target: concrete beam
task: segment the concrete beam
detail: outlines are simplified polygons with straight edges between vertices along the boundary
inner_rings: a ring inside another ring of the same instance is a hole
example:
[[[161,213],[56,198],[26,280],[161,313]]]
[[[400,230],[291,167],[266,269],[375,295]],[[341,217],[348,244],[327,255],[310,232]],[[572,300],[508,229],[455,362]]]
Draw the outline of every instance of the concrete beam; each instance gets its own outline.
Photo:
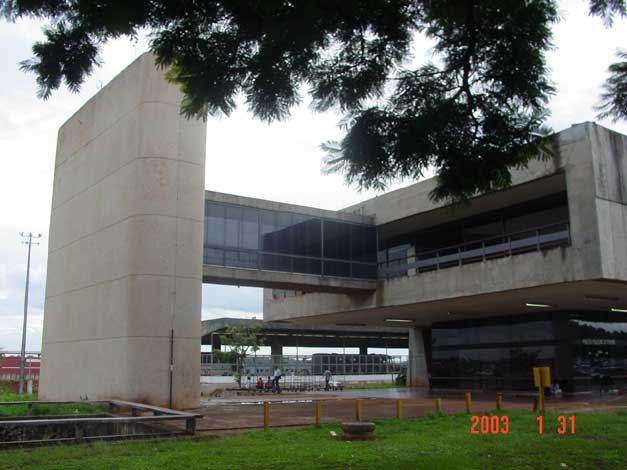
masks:
[[[374,292],[377,286],[377,280],[355,279],[303,274],[242,268],[225,267],[205,264],[203,268],[203,282],[207,283],[293,290],[313,292],[352,293]]]

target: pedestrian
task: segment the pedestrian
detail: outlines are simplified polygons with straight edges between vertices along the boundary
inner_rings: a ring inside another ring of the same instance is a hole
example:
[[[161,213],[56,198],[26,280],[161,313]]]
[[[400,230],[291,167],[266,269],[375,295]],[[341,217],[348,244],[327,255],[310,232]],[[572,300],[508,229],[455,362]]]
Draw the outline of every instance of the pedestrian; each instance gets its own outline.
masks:
[[[325,383],[325,390],[329,390],[330,386],[330,382],[332,375],[331,371],[328,369],[323,372]]]
[[[282,372],[280,368],[277,365],[277,367],[274,371],[272,380],[274,391],[277,393],[281,393],[280,385],[279,382],[282,376]]]

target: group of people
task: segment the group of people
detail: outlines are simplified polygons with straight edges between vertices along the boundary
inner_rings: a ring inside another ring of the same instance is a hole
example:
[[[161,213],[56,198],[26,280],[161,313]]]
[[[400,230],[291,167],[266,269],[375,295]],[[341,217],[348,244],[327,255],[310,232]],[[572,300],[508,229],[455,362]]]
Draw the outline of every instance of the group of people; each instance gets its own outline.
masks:
[[[274,371],[272,376],[268,376],[265,383],[263,377],[259,376],[254,387],[250,376],[248,376],[246,381],[245,388],[250,389],[255,389],[256,391],[265,392],[281,393],[280,380],[283,375],[281,369],[277,367]]]

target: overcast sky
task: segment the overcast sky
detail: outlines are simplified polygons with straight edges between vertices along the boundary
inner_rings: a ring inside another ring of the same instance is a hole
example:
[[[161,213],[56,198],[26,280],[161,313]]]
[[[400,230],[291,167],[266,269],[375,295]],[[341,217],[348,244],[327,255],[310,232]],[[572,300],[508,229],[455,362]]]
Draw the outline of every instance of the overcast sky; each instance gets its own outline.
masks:
[[[20,72],[17,63],[30,57],[32,43],[41,38],[41,23],[22,19],[15,25],[0,20],[0,210],[0,346],[11,351],[20,348],[26,258],[26,247],[20,244],[19,231],[42,232],[42,244],[33,248],[27,349],[40,351],[43,316],[47,245],[53,175],[53,166],[58,128],[84,103],[134,59],[147,49],[145,41],[117,40],[106,45],[101,54],[103,64],[86,82],[78,95],[60,89],[46,102],[36,99],[35,77]],[[322,176],[320,142],[342,136],[337,124],[339,117],[331,113],[312,113],[306,102],[285,122],[268,125],[255,120],[243,109],[238,109],[231,117],[208,121],[205,187],[213,190],[331,209],[339,209],[372,196],[347,187],[340,176]],[[563,21],[554,28],[555,49],[547,56],[558,91],[550,105],[552,116],[547,123],[557,131],[582,121],[594,120],[594,110],[607,69],[618,47],[627,48],[625,37],[627,22],[619,21],[609,30],[604,28],[600,19],[588,17],[586,0],[560,1]],[[224,316],[262,316],[261,289],[204,285],[203,290],[203,319]],[[417,37],[415,54],[418,62],[430,54],[429,43]],[[601,122],[608,127],[627,134],[627,123]]]

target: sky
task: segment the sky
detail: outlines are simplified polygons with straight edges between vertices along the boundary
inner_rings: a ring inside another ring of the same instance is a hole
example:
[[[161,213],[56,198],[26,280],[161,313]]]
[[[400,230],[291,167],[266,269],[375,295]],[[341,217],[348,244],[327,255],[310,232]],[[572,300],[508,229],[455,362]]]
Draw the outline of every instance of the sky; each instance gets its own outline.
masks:
[[[0,349],[19,350],[21,342],[27,248],[21,242],[19,232],[42,233],[41,244],[33,247],[27,337],[27,350],[40,351],[43,320],[48,231],[51,203],[54,160],[58,128],[84,103],[148,47],[144,37],[136,41],[121,39],[106,44],[99,55],[103,63],[86,81],[77,95],[60,88],[47,102],[37,98],[34,77],[19,70],[18,62],[31,57],[31,45],[42,38],[42,22],[27,19],[12,24],[0,19]],[[314,113],[305,100],[286,122],[266,124],[256,120],[241,105],[231,116],[208,120],[205,188],[217,191],[336,210],[374,196],[374,191],[362,192],[345,184],[341,176],[321,174],[323,152],[318,148],[323,141],[341,138],[342,134],[337,125],[341,116],[331,113]],[[560,1],[561,22],[554,27],[554,49],[546,56],[558,92],[550,102],[551,115],[547,124],[557,131],[576,123],[595,120],[595,109],[608,68],[619,47],[627,48],[625,37],[627,21],[617,21],[612,29],[606,29],[600,19],[588,17],[586,0]],[[202,319],[229,316],[262,318],[262,289],[210,285],[203,285]],[[418,36],[415,41],[414,61],[418,63],[432,56],[429,41]],[[601,122],[604,126],[627,134],[627,123]],[[391,188],[410,183],[402,180]]]

